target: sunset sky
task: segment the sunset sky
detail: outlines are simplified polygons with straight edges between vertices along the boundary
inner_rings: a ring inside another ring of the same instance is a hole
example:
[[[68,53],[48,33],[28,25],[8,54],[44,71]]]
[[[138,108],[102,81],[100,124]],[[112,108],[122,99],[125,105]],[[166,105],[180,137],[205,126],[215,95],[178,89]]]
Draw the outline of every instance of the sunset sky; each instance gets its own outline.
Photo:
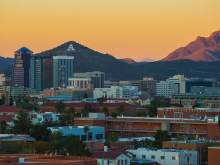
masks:
[[[127,57],[139,60],[148,58],[157,60],[162,58],[178,47],[183,46],[194,39],[198,36],[207,36],[211,33],[220,29],[220,0],[0,0],[0,54],[8,57],[12,57],[15,50],[22,46],[26,46],[35,52],[39,52],[57,46],[62,43],[70,40],[74,40],[98,51],[111,54],[119,58],[125,58]]]

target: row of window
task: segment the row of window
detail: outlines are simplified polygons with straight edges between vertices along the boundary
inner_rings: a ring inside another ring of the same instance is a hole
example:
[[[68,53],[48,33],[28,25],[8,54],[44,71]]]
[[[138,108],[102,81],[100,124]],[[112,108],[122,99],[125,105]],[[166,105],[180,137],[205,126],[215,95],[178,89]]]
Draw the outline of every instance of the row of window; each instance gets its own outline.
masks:
[[[128,165],[128,160],[117,160],[117,165]],[[107,165],[111,165],[112,164],[112,160],[107,160]],[[102,165],[106,164],[103,162],[106,160],[102,160],[102,161],[101,165]]]
[[[81,135],[81,139],[82,141],[93,140],[93,137],[91,132],[89,132],[87,137],[87,135]],[[95,140],[102,140],[104,138],[103,135],[104,134],[96,134],[95,136]],[[80,139],[80,136],[76,136],[79,137]]]
[[[128,161],[126,160],[118,160],[117,163],[117,165],[128,165]]]
[[[157,157],[155,155],[151,155],[151,159],[155,160],[154,159]],[[165,156],[160,156],[160,159],[163,160],[165,159]],[[142,159],[146,159],[146,155],[142,155]],[[172,160],[176,160],[176,157],[174,156],[171,157]],[[135,157],[136,157],[136,156],[135,155]]]

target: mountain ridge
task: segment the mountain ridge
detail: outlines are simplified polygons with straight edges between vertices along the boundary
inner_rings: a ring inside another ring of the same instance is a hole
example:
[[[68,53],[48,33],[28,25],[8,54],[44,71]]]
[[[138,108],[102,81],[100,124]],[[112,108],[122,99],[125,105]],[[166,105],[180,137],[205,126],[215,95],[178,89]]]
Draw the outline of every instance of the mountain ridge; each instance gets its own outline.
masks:
[[[124,80],[128,78],[136,77],[135,70],[133,66],[122,60],[118,59],[111,55],[107,54],[101,53],[85,46],[78,43],[74,41],[68,41],[54,48],[35,54],[35,56],[45,56],[66,55],[75,56],[74,65],[74,70],[77,72],[82,72],[93,71],[97,70],[102,71],[106,73],[106,77],[111,80],[116,80],[120,79]],[[68,51],[68,47],[72,47],[72,51]]]
[[[175,74],[183,74],[188,77],[215,78],[220,79],[220,59],[220,54],[218,54],[218,50],[220,50],[220,31],[214,33],[208,37],[199,37],[194,41],[188,44],[188,50],[183,47],[178,49],[183,50],[189,54],[195,51],[197,52],[197,57],[205,50],[211,54],[211,58],[208,53],[207,57],[202,55],[203,59],[207,58],[207,60],[200,60],[198,61],[190,59],[163,60],[151,62],[135,61],[132,59],[118,59],[112,55],[99,52],[74,41],[69,41],[50,49],[34,54],[34,56],[47,56],[66,55],[75,56],[74,65],[74,72],[100,71],[105,72],[107,80],[115,81],[124,80],[130,80],[141,79],[145,76],[150,76],[155,78],[159,80],[167,78]],[[12,67],[13,59],[9,58],[0,57],[0,72],[10,75]],[[201,49],[202,46],[205,49]]]
[[[172,52],[166,57],[161,60],[164,61],[168,61],[183,60],[202,61],[219,61],[220,59],[220,31],[215,31],[217,32],[213,32],[209,37],[202,37],[200,36],[196,38],[196,39],[185,46],[183,47],[178,48]]]

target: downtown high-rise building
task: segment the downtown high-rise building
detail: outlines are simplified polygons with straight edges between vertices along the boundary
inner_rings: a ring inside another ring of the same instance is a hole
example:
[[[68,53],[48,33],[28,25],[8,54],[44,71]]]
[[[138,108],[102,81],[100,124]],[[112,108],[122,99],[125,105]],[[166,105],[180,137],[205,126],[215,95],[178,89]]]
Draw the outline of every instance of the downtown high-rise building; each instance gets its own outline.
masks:
[[[71,43],[66,50],[61,53],[54,54],[50,55],[48,54],[40,55],[36,55],[32,56],[31,60],[30,73],[30,87],[38,91],[41,91],[45,89],[61,87],[67,87],[68,85],[68,79],[73,77],[74,65],[74,57],[72,53],[72,52],[76,51]]]
[[[52,88],[63,87],[67,87],[68,85],[68,79],[72,77],[73,77],[73,63],[74,57],[72,56],[68,56],[62,55],[64,56],[33,56],[31,60],[30,75],[30,86],[32,89],[36,89],[37,91],[41,91],[45,89]]]
[[[33,53],[32,51],[25,47],[23,47],[15,51],[15,57],[13,65],[12,78],[12,85],[14,86],[18,86],[29,87],[29,79],[30,81],[29,75],[30,65],[31,57]]]
[[[73,65],[74,67],[74,57],[72,56],[68,56],[65,55],[61,56],[53,56],[53,87],[67,87],[68,85],[68,79],[72,77],[73,77],[74,70]]]
[[[47,56],[33,56],[31,60],[30,75],[30,87],[33,89],[37,89],[35,90],[40,91],[47,88],[52,88],[53,86],[53,60],[51,57]]]

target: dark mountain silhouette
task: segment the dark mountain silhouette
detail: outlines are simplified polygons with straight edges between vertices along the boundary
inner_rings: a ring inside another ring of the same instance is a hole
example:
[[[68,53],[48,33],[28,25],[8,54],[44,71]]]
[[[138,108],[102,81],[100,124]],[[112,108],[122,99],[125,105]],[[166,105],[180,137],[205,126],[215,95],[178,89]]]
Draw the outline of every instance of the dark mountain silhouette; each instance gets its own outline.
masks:
[[[136,62],[136,61],[130,58],[122,58],[124,59],[120,59],[120,60],[129,64],[137,63]]]
[[[145,63],[138,63],[134,64],[137,71],[143,76],[151,76],[158,80],[165,79],[174,75],[175,74],[183,74],[188,78],[192,77],[205,78],[213,78],[220,79],[220,61],[208,62],[201,61],[199,62],[188,60],[180,60],[178,61],[160,61]]]
[[[75,72],[77,72],[96,71],[96,70],[105,72],[106,74],[107,79],[114,80],[123,79],[121,80],[129,79],[138,78],[138,75],[134,66],[130,65],[126,62],[118,59],[108,54],[104,54],[91,49],[78,43],[73,41],[69,41],[55,48],[36,54],[34,55],[39,56],[45,56],[66,55],[70,55],[75,57],[75,64],[74,62]],[[67,51],[71,44],[72,48],[73,46],[73,51]]]
[[[166,61],[184,60],[201,61],[219,61],[220,59],[220,31],[218,31],[213,33],[208,37],[199,37],[194,41],[183,47],[177,49],[173,52],[163,59],[161,60]]]
[[[13,58],[6,58],[2,56],[0,56],[0,73],[5,73],[6,75],[10,75],[11,74],[11,70],[13,62]]]
[[[106,78],[113,81],[122,80],[129,80],[140,79],[146,76],[151,76],[159,80],[167,78],[175,74],[183,74],[188,77],[198,77],[205,78],[203,77],[212,78],[216,78],[220,79],[220,61],[218,60],[214,61],[210,60],[206,61],[178,60],[174,60],[150,62],[135,62],[131,63],[127,61],[115,58],[111,55],[98,52],[80,44],[73,41],[69,41],[55,48],[48,50],[35,54],[35,56],[47,56],[66,55],[75,56],[75,72],[97,71],[102,71],[106,73]],[[13,59],[8,58],[0,57],[0,72],[10,73],[11,68]],[[218,42],[218,33],[214,33],[210,38],[212,38],[216,41],[212,41],[214,44]],[[214,57],[217,58],[219,56],[217,51],[215,51]],[[189,50],[197,49],[192,46]],[[207,45],[211,44],[205,42]],[[71,46],[70,52],[68,51]]]

